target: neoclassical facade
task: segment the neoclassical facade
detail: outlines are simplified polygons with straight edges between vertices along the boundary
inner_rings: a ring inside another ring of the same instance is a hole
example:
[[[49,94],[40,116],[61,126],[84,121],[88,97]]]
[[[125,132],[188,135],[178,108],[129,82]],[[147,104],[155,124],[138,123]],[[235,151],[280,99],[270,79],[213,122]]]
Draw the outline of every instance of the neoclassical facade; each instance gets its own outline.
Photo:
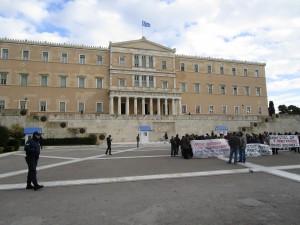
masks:
[[[29,114],[42,113],[70,114],[75,113],[103,114],[150,115],[214,114],[219,115],[268,115],[268,107],[265,72],[265,63],[261,63],[183,55],[177,55],[175,50],[150,41],[143,37],[138,40],[114,43],[110,43],[108,48],[80,45],[60,44],[22,40],[0,39],[1,58],[0,63],[0,110],[7,110],[26,109]]]

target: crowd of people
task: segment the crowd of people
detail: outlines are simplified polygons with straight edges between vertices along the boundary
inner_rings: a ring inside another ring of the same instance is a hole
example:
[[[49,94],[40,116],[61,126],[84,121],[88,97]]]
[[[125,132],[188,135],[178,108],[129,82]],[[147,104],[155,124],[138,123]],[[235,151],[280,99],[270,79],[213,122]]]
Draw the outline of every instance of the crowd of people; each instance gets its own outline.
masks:
[[[270,145],[270,135],[297,135],[300,143],[300,133],[298,132],[293,133],[291,132],[280,133],[272,132],[265,132],[257,134],[253,133],[234,132],[225,134],[221,133],[222,134],[215,134],[213,130],[210,134],[206,133],[205,135],[191,134],[187,134],[179,138],[178,134],[175,136],[171,136],[170,140],[171,146],[171,156],[175,156],[179,154],[179,149],[181,149],[181,154],[184,159],[189,159],[193,157],[193,152],[190,143],[191,140],[195,140],[218,139],[224,139],[228,140],[229,145],[231,149],[228,163],[231,163],[233,155],[235,156],[234,162],[240,162],[244,163],[246,161],[245,154],[246,144],[255,143],[261,144]],[[278,154],[278,148],[272,148],[273,154]],[[237,158],[236,154],[240,156],[238,161]],[[295,149],[290,149],[296,151],[300,149]],[[165,135],[166,138],[166,132]]]

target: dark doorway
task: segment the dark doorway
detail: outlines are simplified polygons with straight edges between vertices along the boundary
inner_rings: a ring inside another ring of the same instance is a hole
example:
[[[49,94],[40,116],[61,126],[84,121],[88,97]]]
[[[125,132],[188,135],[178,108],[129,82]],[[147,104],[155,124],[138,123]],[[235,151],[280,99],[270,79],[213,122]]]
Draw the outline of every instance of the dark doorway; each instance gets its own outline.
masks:
[[[125,103],[121,103],[121,114],[125,114],[126,112],[126,107]]]

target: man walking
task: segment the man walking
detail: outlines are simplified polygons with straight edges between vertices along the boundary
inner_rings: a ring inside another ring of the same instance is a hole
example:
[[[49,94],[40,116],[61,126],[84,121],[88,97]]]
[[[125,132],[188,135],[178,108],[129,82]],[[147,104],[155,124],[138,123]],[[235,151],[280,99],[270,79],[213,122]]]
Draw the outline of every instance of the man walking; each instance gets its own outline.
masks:
[[[139,146],[140,138],[139,133],[136,138],[137,144],[137,148],[139,148]]]
[[[107,155],[108,151],[110,156],[111,154],[112,156],[111,152],[111,141],[112,143],[111,135],[109,135],[106,140],[107,140],[107,149],[105,154]]]
[[[231,164],[232,158],[234,153],[234,164],[238,163],[237,162],[237,152],[239,151],[240,143],[240,139],[237,135],[236,132],[233,132],[233,133],[230,137],[228,141],[230,148],[230,155],[229,159],[228,164]]]
[[[26,189],[31,189],[35,190],[35,191],[44,187],[43,185],[39,185],[37,181],[37,173],[36,168],[37,166],[40,153],[40,145],[39,141],[40,135],[36,130],[33,134],[33,137],[26,142],[24,149],[26,153],[26,155],[25,159],[28,166],[27,184]],[[33,182],[33,187],[32,185]]]

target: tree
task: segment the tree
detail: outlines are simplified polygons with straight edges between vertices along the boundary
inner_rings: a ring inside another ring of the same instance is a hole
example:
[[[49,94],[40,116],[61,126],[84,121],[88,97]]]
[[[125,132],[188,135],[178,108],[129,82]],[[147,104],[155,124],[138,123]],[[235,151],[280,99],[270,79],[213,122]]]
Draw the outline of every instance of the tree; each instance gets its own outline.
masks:
[[[9,130],[8,128],[4,126],[0,126],[0,147],[5,147],[9,139]]]
[[[14,124],[12,125],[11,125],[9,129],[10,133],[10,137],[11,137],[18,140],[22,139],[24,136],[24,128],[18,124]]]
[[[273,101],[269,101],[269,108],[268,109],[269,115],[271,118],[274,113],[275,115],[275,110]]]
[[[278,106],[279,114],[284,114],[288,113],[288,111],[286,105],[280,105]]]
[[[300,108],[298,108],[298,107],[293,105],[289,105],[287,108],[288,114],[289,114],[298,115],[296,114],[300,115]]]

